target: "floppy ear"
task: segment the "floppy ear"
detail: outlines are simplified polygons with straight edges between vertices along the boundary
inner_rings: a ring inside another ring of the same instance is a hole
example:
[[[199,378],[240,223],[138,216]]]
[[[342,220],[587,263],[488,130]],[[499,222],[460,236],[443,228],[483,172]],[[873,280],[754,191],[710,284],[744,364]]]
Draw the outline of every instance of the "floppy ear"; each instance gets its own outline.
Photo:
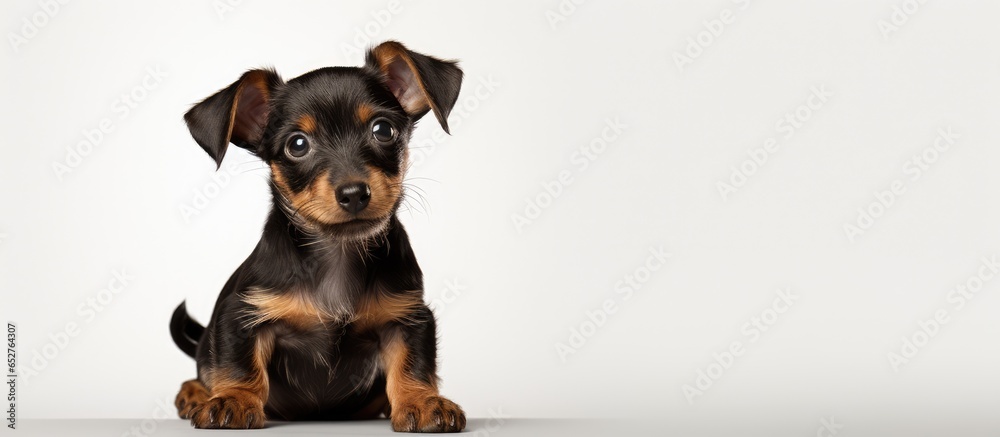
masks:
[[[242,75],[240,79],[191,108],[184,117],[191,134],[196,141],[217,163],[217,168],[221,167],[229,142],[254,152],[260,143],[267,123],[271,93],[282,81],[275,71],[269,70],[250,70]]]
[[[447,118],[459,95],[463,74],[454,61],[446,61],[411,51],[396,41],[387,41],[370,50],[366,57],[366,65],[381,71],[385,84],[395,96],[405,111],[415,120],[432,110],[445,132],[449,132]]]

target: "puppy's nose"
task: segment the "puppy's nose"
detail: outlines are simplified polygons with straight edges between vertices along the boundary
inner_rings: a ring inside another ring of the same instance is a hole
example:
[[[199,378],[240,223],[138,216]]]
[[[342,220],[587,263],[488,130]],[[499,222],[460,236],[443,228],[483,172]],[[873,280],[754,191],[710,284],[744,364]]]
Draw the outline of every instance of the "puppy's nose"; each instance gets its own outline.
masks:
[[[349,213],[356,214],[366,208],[371,197],[370,187],[366,183],[360,182],[351,182],[338,187],[336,191],[337,200],[340,206]]]

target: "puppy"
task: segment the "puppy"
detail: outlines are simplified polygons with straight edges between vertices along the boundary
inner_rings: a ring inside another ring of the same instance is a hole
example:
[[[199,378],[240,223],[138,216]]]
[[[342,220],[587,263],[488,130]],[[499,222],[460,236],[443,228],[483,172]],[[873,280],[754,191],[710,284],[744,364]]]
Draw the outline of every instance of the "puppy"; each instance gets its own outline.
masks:
[[[239,80],[194,106],[184,117],[194,140],[220,165],[230,143],[251,151],[270,167],[273,204],[258,245],[222,288],[208,326],[202,327],[188,316],[183,302],[173,313],[170,329],[177,346],[197,361],[197,378],[184,382],[175,402],[181,418],[190,419],[195,428],[262,428],[267,419],[288,420],[369,419],[387,415],[395,432],[458,432],[467,425],[463,409],[437,392],[435,318],[423,301],[422,274],[396,212],[403,197],[403,178],[407,163],[407,145],[417,120],[430,111],[447,133],[447,118],[458,97],[463,74],[456,64],[414,52],[391,40],[369,50],[364,66],[322,68],[285,82],[272,70],[248,70]]]

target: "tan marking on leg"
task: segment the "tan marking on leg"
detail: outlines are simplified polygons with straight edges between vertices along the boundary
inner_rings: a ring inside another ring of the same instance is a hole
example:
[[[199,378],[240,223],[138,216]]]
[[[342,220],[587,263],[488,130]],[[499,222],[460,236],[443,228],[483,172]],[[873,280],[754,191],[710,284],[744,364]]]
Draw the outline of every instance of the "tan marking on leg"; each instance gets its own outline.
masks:
[[[221,369],[213,369],[207,372],[206,384],[212,396],[191,413],[192,424],[198,428],[235,428],[242,429],[263,427],[265,420],[264,407],[269,394],[269,382],[267,372],[267,366],[273,352],[274,334],[268,330],[259,330],[256,335],[250,369],[246,369],[247,373],[243,378],[232,378],[232,372]]]
[[[467,422],[464,413],[458,405],[439,395],[435,380],[428,382],[418,381],[412,377],[411,368],[410,351],[398,334],[388,338],[381,352],[382,365],[386,375],[386,391],[390,406],[390,419],[394,430],[400,432],[457,432],[463,430]]]
[[[387,394],[390,402],[394,404],[399,401],[437,395],[436,383],[432,380],[430,383],[418,381],[412,378],[410,371],[410,365],[409,350],[400,336],[396,335],[389,340],[382,350],[381,363],[386,374],[387,384]]]

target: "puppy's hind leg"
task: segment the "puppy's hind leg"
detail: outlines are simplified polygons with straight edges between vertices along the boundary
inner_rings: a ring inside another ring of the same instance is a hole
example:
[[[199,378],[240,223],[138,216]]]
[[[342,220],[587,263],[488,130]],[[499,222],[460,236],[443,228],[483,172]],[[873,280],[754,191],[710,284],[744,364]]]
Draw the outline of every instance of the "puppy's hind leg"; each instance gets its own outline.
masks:
[[[205,386],[197,379],[194,379],[183,382],[180,390],[175,399],[175,405],[178,411],[178,414],[181,419],[190,419],[192,410],[207,401],[210,396],[209,392]]]

